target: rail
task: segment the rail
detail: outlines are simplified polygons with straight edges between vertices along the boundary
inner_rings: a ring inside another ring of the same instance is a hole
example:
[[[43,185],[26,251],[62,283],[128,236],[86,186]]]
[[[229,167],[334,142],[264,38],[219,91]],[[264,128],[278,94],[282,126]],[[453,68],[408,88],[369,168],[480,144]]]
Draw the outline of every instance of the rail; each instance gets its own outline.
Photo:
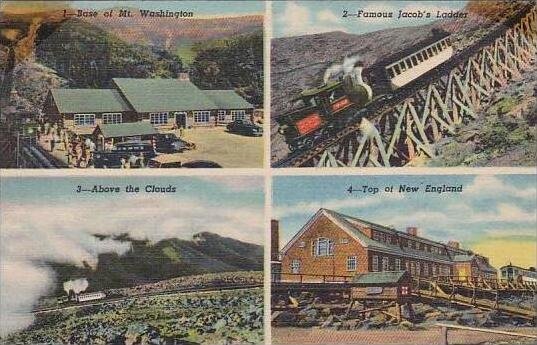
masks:
[[[352,281],[352,276],[339,275],[331,274],[314,274],[292,273],[285,273],[273,272],[271,278],[272,283],[288,282],[303,283],[348,283]]]
[[[394,165],[404,165],[421,152],[431,157],[435,156],[431,144],[441,139],[446,133],[451,135],[455,133],[455,128],[465,120],[476,118],[476,110],[484,99],[490,96],[493,91],[518,75],[534,61],[537,48],[537,34],[536,30],[537,10],[533,4],[527,4],[515,15],[503,22],[501,26],[436,68],[426,73],[408,85],[398,90],[387,100],[374,101],[364,108],[349,116],[348,124],[337,133],[309,149],[294,152],[281,160],[272,164],[273,167],[294,167],[309,166],[313,167],[366,166],[388,167]]]

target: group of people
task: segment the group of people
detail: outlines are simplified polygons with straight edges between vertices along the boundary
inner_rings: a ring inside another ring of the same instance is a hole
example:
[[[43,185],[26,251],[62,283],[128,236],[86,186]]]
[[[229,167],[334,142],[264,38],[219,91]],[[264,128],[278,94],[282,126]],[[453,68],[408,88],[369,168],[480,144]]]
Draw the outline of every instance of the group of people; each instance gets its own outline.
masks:
[[[72,167],[85,168],[93,166],[93,154],[96,149],[96,144],[89,138],[84,139],[79,135],[75,135],[60,127],[56,123],[52,124],[46,121],[40,121],[37,127],[37,138],[42,147],[46,148],[50,152],[57,150],[66,152],[68,166]]]

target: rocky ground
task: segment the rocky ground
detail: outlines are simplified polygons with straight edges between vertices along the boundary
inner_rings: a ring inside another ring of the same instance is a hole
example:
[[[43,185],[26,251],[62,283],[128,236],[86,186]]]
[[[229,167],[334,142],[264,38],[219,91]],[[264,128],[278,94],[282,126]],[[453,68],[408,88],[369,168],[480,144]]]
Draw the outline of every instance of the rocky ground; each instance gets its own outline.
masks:
[[[385,309],[386,313],[379,311],[373,311],[360,314],[356,310],[372,308],[372,305],[368,306],[359,305],[352,310],[347,318],[343,317],[346,307],[321,304],[318,298],[309,301],[305,295],[299,298],[299,308],[273,312],[272,322],[273,326],[294,327],[311,327],[341,331],[350,330],[425,330],[433,327],[437,322],[456,324],[465,326],[486,328],[497,327],[532,327],[530,322],[515,318],[493,311],[485,311],[476,308],[460,306],[443,302],[428,303],[422,302],[412,304],[415,317],[410,318],[410,311],[404,305],[402,310],[403,316],[406,320],[399,322],[391,315],[395,315],[395,307]],[[502,302],[528,309],[537,308],[537,299],[530,297],[506,297]],[[284,307],[288,302],[283,299],[275,303],[275,310]]]
[[[4,344],[77,344],[157,345],[188,344],[257,344],[263,342],[263,288],[242,290],[153,296],[149,297],[135,297],[113,302],[77,308],[73,308],[37,315],[34,324],[26,330],[11,335],[0,342]]]
[[[272,40],[271,61],[271,119],[290,109],[290,100],[295,97],[304,89],[310,88],[321,84],[325,70],[333,63],[341,63],[344,57],[356,55],[360,56],[366,67],[386,56],[398,52],[423,39],[430,34],[432,28],[440,28],[453,34],[452,40],[455,50],[459,51],[477,41],[499,25],[503,19],[507,18],[519,8],[522,2],[487,2],[471,1],[467,4],[468,18],[451,20],[438,21],[432,24],[420,26],[389,29],[358,35],[349,34],[342,32],[329,32],[312,35],[278,38]],[[277,124],[272,120],[271,125],[271,161],[274,162],[285,157],[289,152],[283,137],[277,133]]]
[[[537,145],[537,67],[523,74],[522,78],[514,81],[497,92],[492,97],[482,108],[478,115],[478,119],[459,128],[456,135],[444,139],[436,144],[437,157],[430,160],[412,162],[412,165],[442,166],[535,166],[537,159],[537,153],[535,149]]]

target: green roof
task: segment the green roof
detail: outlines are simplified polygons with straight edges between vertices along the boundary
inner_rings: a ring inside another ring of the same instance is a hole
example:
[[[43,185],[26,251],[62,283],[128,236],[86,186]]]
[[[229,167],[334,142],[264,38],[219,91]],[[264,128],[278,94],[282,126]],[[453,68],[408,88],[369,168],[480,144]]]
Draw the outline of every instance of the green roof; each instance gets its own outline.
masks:
[[[235,109],[242,109],[253,108],[253,106],[240,96],[236,92],[232,90],[202,90],[218,107],[218,109],[230,110]]]
[[[146,122],[134,122],[130,123],[110,124],[99,124],[96,129],[99,128],[102,134],[105,138],[109,138],[126,137],[133,136],[150,135],[154,135],[158,133],[155,129],[150,123]]]
[[[60,113],[90,113],[113,112],[122,112],[131,110],[128,104],[123,99],[117,90],[109,89],[52,89],[51,93],[55,103]]]
[[[134,109],[138,112],[161,112],[174,111],[205,110],[218,109],[218,106],[202,91],[189,81],[174,79],[157,79],[113,78],[114,82]]]
[[[405,275],[409,274],[405,271],[384,271],[380,272],[371,272],[357,275],[353,277],[353,283],[368,285],[379,284],[394,284],[400,282]]]

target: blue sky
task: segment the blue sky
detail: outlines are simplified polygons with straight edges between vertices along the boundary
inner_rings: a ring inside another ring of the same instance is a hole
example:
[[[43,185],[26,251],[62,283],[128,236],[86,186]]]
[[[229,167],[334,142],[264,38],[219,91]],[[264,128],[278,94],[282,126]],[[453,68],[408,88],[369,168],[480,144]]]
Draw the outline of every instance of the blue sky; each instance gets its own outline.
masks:
[[[534,175],[440,175],[418,176],[341,176],[275,177],[273,184],[273,217],[281,221],[281,246],[285,244],[320,207],[331,209],[346,214],[384,225],[392,225],[402,231],[408,226],[417,226],[421,235],[441,242],[451,240],[459,240],[465,248],[481,251],[493,258],[493,264],[504,265],[509,258],[521,265],[534,265],[537,258],[536,249],[537,233],[537,198]],[[454,194],[424,193],[423,189],[427,184],[438,185],[463,185],[463,192]],[[385,187],[393,185],[396,190],[400,184],[421,186],[420,192],[403,194],[382,192]],[[347,190],[351,184],[355,190],[364,185],[378,187],[381,191],[375,195],[359,193],[348,194]],[[494,246],[501,242],[505,244],[505,250],[495,254]]]
[[[96,10],[114,7],[132,7],[151,10],[190,11],[194,12],[194,16],[207,16],[220,15],[225,16],[230,15],[263,14],[265,6],[263,1],[27,1],[24,3],[21,1],[6,1],[5,3],[11,5],[23,6],[41,7],[46,6],[65,7],[65,3],[69,3],[73,8],[80,9],[92,9]]]
[[[192,234],[202,231],[211,231],[222,235],[262,244],[264,198],[263,191],[264,183],[261,177],[225,177],[217,176],[205,177],[167,176],[151,177],[147,176],[125,177],[79,177],[2,177],[0,184],[3,210],[3,227],[41,227],[43,231],[47,231],[46,227],[67,227],[78,221],[76,216],[87,218],[78,225],[81,230],[89,232],[101,231],[111,233],[117,232],[116,228],[157,240],[167,236],[174,237],[190,238]],[[140,186],[142,190],[148,183],[166,187],[170,184],[177,187],[177,192],[172,194],[153,194],[149,193],[127,194],[123,191],[119,194],[109,194],[75,193],[76,186],[81,185],[86,189],[98,184],[109,186],[119,186],[123,189],[129,184]],[[9,217],[24,212],[30,217],[19,222],[17,218]],[[101,230],[93,225],[97,223],[101,225]]]
[[[400,10],[409,11],[422,10],[436,14],[437,10],[444,11],[457,10],[461,9],[466,5],[466,1],[274,1],[272,5],[273,37],[294,36],[334,31],[343,31],[348,33],[357,34],[395,27],[399,27],[428,24],[434,19],[420,19],[372,18],[342,17],[344,9],[350,13],[356,13],[360,10],[367,12],[393,12],[396,18]]]

